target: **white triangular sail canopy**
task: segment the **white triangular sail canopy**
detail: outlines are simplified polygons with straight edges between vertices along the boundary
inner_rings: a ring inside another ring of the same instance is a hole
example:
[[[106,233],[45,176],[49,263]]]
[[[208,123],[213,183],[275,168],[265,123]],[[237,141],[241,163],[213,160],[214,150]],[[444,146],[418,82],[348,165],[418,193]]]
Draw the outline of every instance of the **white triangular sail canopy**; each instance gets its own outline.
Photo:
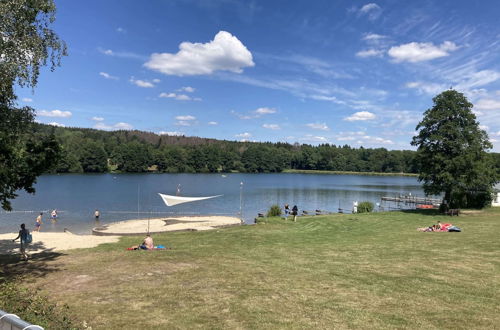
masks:
[[[164,202],[167,206],[172,206],[188,202],[192,202],[196,201],[209,199],[219,197],[223,195],[221,195],[202,197],[191,197],[175,196],[163,194],[159,193]]]

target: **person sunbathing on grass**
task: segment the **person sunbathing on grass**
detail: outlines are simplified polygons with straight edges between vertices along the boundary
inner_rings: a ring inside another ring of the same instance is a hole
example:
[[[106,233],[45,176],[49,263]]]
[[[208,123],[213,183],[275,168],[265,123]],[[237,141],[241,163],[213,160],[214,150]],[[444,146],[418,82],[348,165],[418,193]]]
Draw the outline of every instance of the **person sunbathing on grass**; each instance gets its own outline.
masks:
[[[148,233],[145,238],[141,244],[136,246],[132,246],[130,249],[136,250],[140,249],[147,250],[153,250],[154,248],[153,240],[149,233]]]

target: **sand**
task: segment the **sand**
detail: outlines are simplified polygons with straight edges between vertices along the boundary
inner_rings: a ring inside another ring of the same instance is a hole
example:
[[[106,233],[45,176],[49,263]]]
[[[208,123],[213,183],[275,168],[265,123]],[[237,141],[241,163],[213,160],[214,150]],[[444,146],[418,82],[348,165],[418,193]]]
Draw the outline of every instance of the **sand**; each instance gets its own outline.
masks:
[[[196,231],[209,230],[222,227],[230,226],[241,225],[241,221],[239,218],[224,216],[198,216],[196,217],[174,217],[162,218],[146,219],[132,220],[117,222],[105,225],[101,227],[94,228],[93,233],[96,235],[123,235],[144,234],[148,232],[148,221],[149,223],[149,233],[158,233],[172,231],[188,231],[186,230]]]
[[[61,251],[80,248],[92,248],[104,243],[111,243],[118,242],[120,236],[127,235],[144,235],[148,229],[148,219],[143,219],[139,220],[130,220],[113,223],[94,228],[94,235],[75,235],[68,231],[64,232],[31,232],[33,237],[33,241],[29,246],[27,251],[29,254],[45,252]],[[193,230],[191,231],[208,230],[228,226],[241,225],[240,219],[234,217],[220,216],[205,216],[203,217],[178,217],[149,219],[149,229],[150,233],[157,233],[171,231]],[[15,243],[11,240],[16,237],[19,233],[8,233],[6,234],[0,234],[0,254],[18,253],[20,244],[18,239]]]
[[[62,251],[79,248],[92,248],[104,243],[111,243],[118,242],[120,236],[106,236],[84,235],[76,235],[69,232],[32,232],[33,242],[29,244],[27,251],[30,254],[44,252]],[[19,233],[10,233],[6,234],[0,234],[0,243],[2,247],[0,251],[0,255],[8,251],[19,250],[19,238],[16,242],[12,242],[12,239],[16,237]]]

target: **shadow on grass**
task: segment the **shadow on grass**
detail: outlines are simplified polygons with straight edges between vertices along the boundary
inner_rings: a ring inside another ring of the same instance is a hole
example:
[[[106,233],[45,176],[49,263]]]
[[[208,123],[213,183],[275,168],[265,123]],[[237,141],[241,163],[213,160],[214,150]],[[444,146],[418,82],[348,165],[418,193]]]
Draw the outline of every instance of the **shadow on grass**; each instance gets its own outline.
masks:
[[[50,273],[55,272],[60,270],[60,267],[49,263],[66,254],[46,249],[43,243],[37,242],[30,244],[26,250],[30,256],[28,261],[22,261],[20,253],[20,243],[16,243],[11,240],[0,240],[0,281],[12,280],[28,274],[38,277],[42,277]],[[41,250],[43,252],[37,252]]]

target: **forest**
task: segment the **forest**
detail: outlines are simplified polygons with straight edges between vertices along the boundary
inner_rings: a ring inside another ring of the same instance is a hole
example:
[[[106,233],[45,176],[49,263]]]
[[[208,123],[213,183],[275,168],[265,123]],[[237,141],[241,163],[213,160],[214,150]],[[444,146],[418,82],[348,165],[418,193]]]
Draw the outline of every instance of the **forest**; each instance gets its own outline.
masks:
[[[59,173],[149,172],[170,173],[198,173],[231,172],[261,173],[278,172],[285,170],[315,170],[396,173],[418,173],[419,169],[415,161],[415,151],[405,150],[388,150],[384,148],[354,148],[348,145],[340,146],[325,144],[314,146],[306,144],[243,142],[219,140],[195,137],[160,135],[154,133],[134,130],[106,131],[93,129],[57,127],[41,124],[35,124],[35,132],[42,136],[54,136],[61,146],[61,152],[53,171]],[[500,172],[500,153],[489,153],[496,167]]]

